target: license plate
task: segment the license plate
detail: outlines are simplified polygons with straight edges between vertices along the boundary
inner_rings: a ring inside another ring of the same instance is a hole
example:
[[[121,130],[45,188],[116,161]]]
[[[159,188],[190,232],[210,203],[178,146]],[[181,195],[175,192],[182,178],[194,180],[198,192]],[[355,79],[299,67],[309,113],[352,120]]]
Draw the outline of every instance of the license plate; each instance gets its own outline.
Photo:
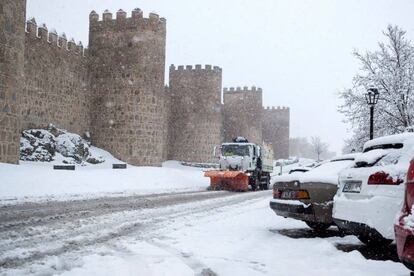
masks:
[[[361,189],[362,182],[360,181],[346,181],[342,191],[344,192],[353,193],[360,193]]]
[[[281,195],[281,198],[284,199],[291,199],[295,197],[296,192],[291,190],[287,190],[289,191],[283,191]]]

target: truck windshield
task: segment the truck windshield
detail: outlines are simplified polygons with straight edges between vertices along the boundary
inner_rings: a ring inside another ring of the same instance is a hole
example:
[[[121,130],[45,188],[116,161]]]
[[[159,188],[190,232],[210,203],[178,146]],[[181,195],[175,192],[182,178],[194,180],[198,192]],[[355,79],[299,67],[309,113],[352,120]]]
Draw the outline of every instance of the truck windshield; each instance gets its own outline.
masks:
[[[245,145],[223,145],[221,150],[223,156],[249,156],[249,146]]]

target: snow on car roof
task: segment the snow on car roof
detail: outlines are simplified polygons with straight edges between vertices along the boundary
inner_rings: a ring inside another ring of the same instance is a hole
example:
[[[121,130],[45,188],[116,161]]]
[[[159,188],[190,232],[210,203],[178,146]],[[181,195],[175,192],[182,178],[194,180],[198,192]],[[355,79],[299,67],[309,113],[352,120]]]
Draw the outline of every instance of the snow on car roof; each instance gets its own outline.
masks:
[[[390,144],[404,143],[405,141],[409,139],[414,141],[414,133],[400,133],[402,134],[398,134],[380,137],[369,141],[364,144],[364,151],[368,148],[374,147],[379,145]]]
[[[353,164],[354,157],[358,154],[351,154],[346,158],[344,157],[348,155],[338,157],[331,160],[299,176],[299,180],[301,183],[308,182],[316,182],[327,183],[335,185],[339,184],[338,183],[338,176],[339,172]]]
[[[329,162],[345,160],[353,160],[361,154],[362,153],[349,153],[351,154],[346,154],[336,157],[332,158]]]

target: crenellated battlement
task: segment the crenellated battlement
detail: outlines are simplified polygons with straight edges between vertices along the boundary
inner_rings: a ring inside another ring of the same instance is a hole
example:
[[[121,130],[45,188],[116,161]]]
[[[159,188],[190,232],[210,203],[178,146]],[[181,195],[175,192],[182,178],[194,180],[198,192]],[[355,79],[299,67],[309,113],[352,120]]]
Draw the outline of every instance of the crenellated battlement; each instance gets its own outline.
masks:
[[[281,111],[285,112],[290,110],[290,108],[285,106],[276,106],[278,107],[272,106],[268,106],[264,107],[264,110],[267,111],[276,111],[280,112]]]
[[[1,0],[6,24],[3,37],[0,42],[0,53],[5,52],[0,61],[0,86],[4,86],[4,95],[0,92],[0,102],[6,120],[0,118],[0,122],[5,122],[5,135],[0,135],[0,162],[16,162],[18,158],[19,138],[21,129],[37,127],[50,123],[79,134],[87,132],[95,145],[109,151],[117,158],[133,165],[160,165],[165,159],[195,162],[216,162],[210,152],[214,146],[237,136],[243,136],[256,143],[272,143],[276,158],[288,158],[290,111],[288,107],[263,107],[263,92],[261,88],[244,86],[222,88],[222,68],[218,66],[197,64],[176,66],[172,64],[169,68],[169,85],[165,87],[166,29],[166,19],[154,13],[145,14],[138,8],[128,12],[121,9],[113,13],[107,10],[99,14],[93,10],[89,16],[89,49],[85,49],[81,42],[76,43],[74,39],[43,24],[38,24],[33,17],[24,24],[26,18],[25,11],[26,0]]]
[[[226,93],[241,93],[252,92],[256,92],[263,93],[262,88],[254,86],[253,86],[250,88],[247,86],[242,87],[244,88],[240,87],[235,87],[223,88],[223,92]]]
[[[59,49],[68,51],[73,53],[77,55],[84,56],[86,52],[81,42],[76,43],[73,37],[69,42],[64,32],[59,36],[56,30],[52,28],[50,32],[49,32],[46,24],[37,25],[35,18],[30,18],[26,23],[26,35],[33,38],[38,39],[50,45]]]
[[[92,11],[89,16],[90,25],[92,29],[96,28],[100,29],[123,30],[126,28],[135,29],[145,29],[160,30],[165,31],[166,27],[166,19],[162,17],[155,13],[149,13],[148,18],[144,17],[141,9],[137,8],[131,12],[131,16],[128,17],[127,13],[121,9],[115,13],[115,19],[112,13],[108,10],[104,11],[101,18],[96,11]]]
[[[221,73],[222,71],[221,67],[209,65],[204,65],[204,68],[202,65],[198,64],[194,66],[190,65],[185,65],[187,66],[181,65],[180,64],[177,68],[174,64],[170,65],[170,72],[212,72]]]

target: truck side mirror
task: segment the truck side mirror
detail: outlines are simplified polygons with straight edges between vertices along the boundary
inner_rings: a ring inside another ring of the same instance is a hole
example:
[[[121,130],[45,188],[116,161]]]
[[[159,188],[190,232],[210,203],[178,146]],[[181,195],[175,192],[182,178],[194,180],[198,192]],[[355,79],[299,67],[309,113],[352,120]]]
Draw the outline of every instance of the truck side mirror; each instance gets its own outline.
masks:
[[[219,154],[221,151],[221,147],[219,146],[215,146],[213,152],[214,157],[219,158]]]

